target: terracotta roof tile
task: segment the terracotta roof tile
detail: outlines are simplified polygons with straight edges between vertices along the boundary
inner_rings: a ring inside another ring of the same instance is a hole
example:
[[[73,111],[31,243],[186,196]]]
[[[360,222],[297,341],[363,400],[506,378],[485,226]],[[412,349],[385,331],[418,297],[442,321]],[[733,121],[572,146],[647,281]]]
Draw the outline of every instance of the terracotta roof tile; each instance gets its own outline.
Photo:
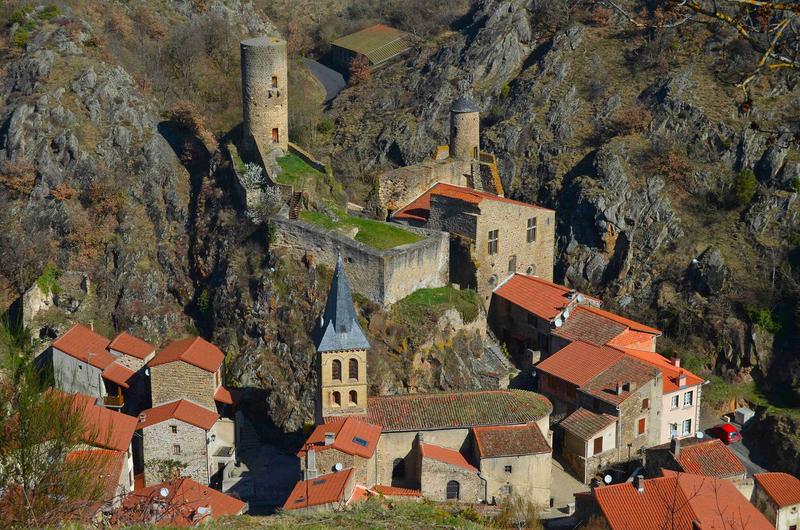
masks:
[[[647,345],[650,346],[654,344],[653,339],[657,336],[654,334],[645,332],[635,331],[627,328],[626,330],[606,343],[610,346],[629,347],[634,347],[638,349],[649,349],[641,346]]]
[[[229,389],[222,385],[220,385],[217,389],[214,394],[214,400],[224,404],[233,405],[236,400],[238,396],[238,392],[233,390]]]
[[[693,520],[703,529],[765,530],[774,528],[762,514],[728,481],[685,473],[681,474],[665,471],[665,477],[644,480],[644,491],[640,492],[630,483],[598,487],[593,490],[599,506],[612,530],[662,530],[666,528],[677,530],[694,530]]]
[[[175,341],[171,343],[156,355],[149,363],[150,367],[177,361],[183,361],[198,367],[209,372],[216,372],[224,360],[225,355],[219,348],[200,337],[192,337]]]
[[[624,356],[580,388],[582,392],[612,404],[617,405],[623,402],[634,393],[636,389],[646,384],[660,375],[656,368],[635,358]],[[632,388],[623,386],[621,393],[617,393],[617,384],[634,384]]]
[[[800,480],[792,475],[780,472],[769,472],[754,475],[756,482],[779,507],[783,507],[796,504],[800,504]]]
[[[354,475],[354,469],[350,468],[342,471],[322,475],[316,478],[297,482],[284,505],[284,509],[291,510],[342,502],[346,501],[345,496],[346,490]]]
[[[686,382],[684,386],[695,386],[702,383],[703,379],[683,368],[676,367],[666,358],[658,353],[629,348],[614,348],[630,356],[638,359],[656,367],[662,372],[663,378],[663,393],[670,393],[679,389],[679,376],[682,374],[686,376]]]
[[[552,405],[547,398],[533,392],[511,389],[464,392],[452,392],[370,397],[368,401],[368,422],[383,427],[383,432],[449,428],[469,428],[474,426],[527,424],[548,415],[552,410]]]
[[[430,444],[422,443],[420,445],[421,453],[423,458],[427,458],[465,469],[472,472],[478,472],[477,468],[469,463],[463,455],[458,451]]]
[[[116,358],[107,351],[107,347],[110,341],[105,337],[78,323],[74,325],[52,343],[53,347],[83,362],[86,362],[98,368],[103,369],[114,361]]]
[[[728,478],[746,474],[746,470],[741,462],[727,446],[723,444],[721,440],[716,439],[704,441],[687,446],[682,445],[677,461],[685,472],[716,478]]]
[[[126,332],[122,332],[115,337],[108,346],[108,349],[112,349],[139,359],[144,359],[149,355],[155,351],[155,346],[145,341]]]
[[[207,409],[201,406],[186,400],[180,399],[141,412],[136,425],[136,429],[141,429],[172,419],[176,419],[203,429],[208,431],[219,418],[218,414]]]
[[[481,458],[485,458],[550,453],[551,449],[545,437],[536,423],[527,425],[509,426],[475,427],[472,431]]]
[[[306,445],[313,444],[313,450],[318,451],[332,448],[351,455],[355,455],[365,458],[370,458],[374,453],[381,435],[381,426],[370,424],[352,417],[348,417],[342,420],[317,426],[306,441]],[[329,432],[333,433],[335,437],[333,444],[328,446],[324,445],[325,435]],[[298,453],[300,457],[305,454],[305,448]]]
[[[129,388],[127,381],[135,375],[136,373],[121,364],[115,362],[110,364],[103,370],[101,374],[103,378],[115,383],[125,388]]]
[[[552,331],[553,335],[559,336],[567,339],[573,341],[579,340],[597,345],[604,345],[613,339],[625,332],[628,328],[621,324],[597,314],[587,309],[583,306],[579,306],[574,309],[569,317],[560,328],[557,328]]]
[[[495,288],[494,293],[495,295],[508,301],[545,320],[550,321],[556,318],[571,303],[578,303],[579,295],[585,301],[600,303],[596,299],[576,292],[574,301],[568,296],[572,289],[537,277],[519,273],[515,273]]]
[[[537,371],[544,372],[581,387],[610,367],[624,357],[623,353],[616,349],[603,346],[597,346],[581,341],[575,341],[554,353],[536,365]]]
[[[84,430],[82,440],[86,443],[93,446],[121,451],[127,451],[131,443],[137,424],[137,418],[99,406],[94,398],[81,394],[67,394],[55,391],[65,399],[72,400],[72,407],[82,417]]]
[[[585,306],[586,309],[598,315],[618,323],[636,331],[657,335],[661,335],[661,331],[657,329],[640,323],[611,312],[595,307]]]
[[[397,487],[378,484],[372,488],[375,492],[379,493],[385,496],[393,496],[416,497],[421,497],[421,491],[419,490]]]
[[[589,440],[596,434],[607,427],[617,422],[617,418],[607,414],[598,414],[583,408],[579,408],[559,423],[560,426],[583,440]]]
[[[187,526],[199,524],[211,518],[237,515],[243,513],[247,507],[247,503],[206,486],[188,478],[181,478],[173,481],[153,485],[142,489],[136,490],[125,497],[122,503],[124,507],[138,510],[139,506],[152,504],[154,502],[162,502],[168,506],[164,513],[169,514],[159,521],[158,526],[168,525]],[[210,508],[210,515],[204,515],[198,510],[202,507]],[[169,492],[166,498],[160,496],[161,488],[166,488]]]

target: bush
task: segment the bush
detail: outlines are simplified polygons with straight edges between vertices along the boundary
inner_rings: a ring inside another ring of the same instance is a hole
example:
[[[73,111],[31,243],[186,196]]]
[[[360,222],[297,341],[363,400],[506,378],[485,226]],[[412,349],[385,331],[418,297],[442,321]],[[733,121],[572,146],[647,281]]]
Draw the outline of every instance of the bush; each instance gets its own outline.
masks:
[[[733,191],[735,200],[737,205],[742,206],[749,204],[752,200],[756,190],[757,184],[756,178],[752,170],[747,169],[740,172],[735,178]]]
[[[330,118],[324,118],[318,122],[317,128],[318,132],[324,134],[328,134],[332,132],[334,128],[334,121]]]
[[[60,14],[60,9],[54,5],[50,5],[43,8],[37,15],[40,20],[48,21]]]
[[[18,30],[13,36],[11,40],[12,45],[20,48],[24,48],[28,41],[30,35],[29,31],[23,30]]]
[[[62,273],[60,269],[52,263],[48,263],[41,275],[37,278],[36,283],[40,290],[45,294],[57,294],[61,292],[61,288],[58,281]]]
[[[644,131],[652,119],[652,115],[648,109],[640,103],[637,102],[633,104],[622,108],[616,112],[612,119],[613,124],[619,134],[625,134],[638,133]]]
[[[350,62],[349,69],[348,86],[355,86],[363,83],[367,81],[371,78],[371,72],[368,59],[360,54]]]
[[[757,325],[772,333],[778,333],[782,328],[782,322],[775,320],[775,319],[771,310],[767,308],[748,308],[747,311],[748,316],[753,324]]]

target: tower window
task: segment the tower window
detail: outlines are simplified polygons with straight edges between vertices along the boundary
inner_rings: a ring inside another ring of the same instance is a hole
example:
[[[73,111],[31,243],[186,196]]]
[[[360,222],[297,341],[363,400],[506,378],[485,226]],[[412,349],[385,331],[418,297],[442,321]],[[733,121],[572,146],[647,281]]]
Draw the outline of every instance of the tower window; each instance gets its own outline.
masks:
[[[277,76],[272,76],[272,88],[277,88],[278,86],[278,80]]]
[[[335,391],[333,392],[332,393],[332,405],[336,407],[340,407],[341,405],[341,396],[340,392],[336,391]]]
[[[349,379],[354,380],[358,380],[359,376],[359,364],[357,359],[351,358],[348,364]]]
[[[527,243],[536,242],[537,222],[536,217],[527,219]]]
[[[350,390],[349,393],[349,401],[351,405],[357,405],[358,403],[358,398],[357,391],[355,390]]]
[[[499,246],[498,244],[499,234],[499,230],[491,230],[488,234],[488,254],[490,255],[497,254]]]
[[[334,359],[332,362],[331,375],[332,379],[336,381],[341,381],[342,377],[342,365],[340,360]]]
[[[275,143],[279,143],[280,139],[279,138],[279,129],[277,128],[273,128],[272,131],[272,142]]]

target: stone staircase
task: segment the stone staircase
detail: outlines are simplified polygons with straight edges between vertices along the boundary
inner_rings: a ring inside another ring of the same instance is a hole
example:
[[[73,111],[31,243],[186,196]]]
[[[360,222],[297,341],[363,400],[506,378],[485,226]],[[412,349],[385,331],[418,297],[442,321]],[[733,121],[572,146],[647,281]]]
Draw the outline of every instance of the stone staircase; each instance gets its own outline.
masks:
[[[303,193],[296,191],[292,193],[289,204],[289,211],[288,215],[289,219],[295,220],[298,219],[300,210],[301,210],[303,201]]]
[[[236,451],[239,455],[259,448],[263,443],[255,427],[247,417],[240,411],[236,415],[236,421],[238,428],[238,434]]]

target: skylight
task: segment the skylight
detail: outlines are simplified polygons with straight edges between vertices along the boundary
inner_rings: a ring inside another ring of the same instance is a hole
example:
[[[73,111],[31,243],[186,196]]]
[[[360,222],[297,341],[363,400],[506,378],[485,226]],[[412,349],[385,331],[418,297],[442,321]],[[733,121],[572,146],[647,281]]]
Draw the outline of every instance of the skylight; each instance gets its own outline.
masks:
[[[368,441],[367,441],[362,438],[358,437],[354,437],[352,441],[357,444],[361,446],[366,447],[368,446]]]

